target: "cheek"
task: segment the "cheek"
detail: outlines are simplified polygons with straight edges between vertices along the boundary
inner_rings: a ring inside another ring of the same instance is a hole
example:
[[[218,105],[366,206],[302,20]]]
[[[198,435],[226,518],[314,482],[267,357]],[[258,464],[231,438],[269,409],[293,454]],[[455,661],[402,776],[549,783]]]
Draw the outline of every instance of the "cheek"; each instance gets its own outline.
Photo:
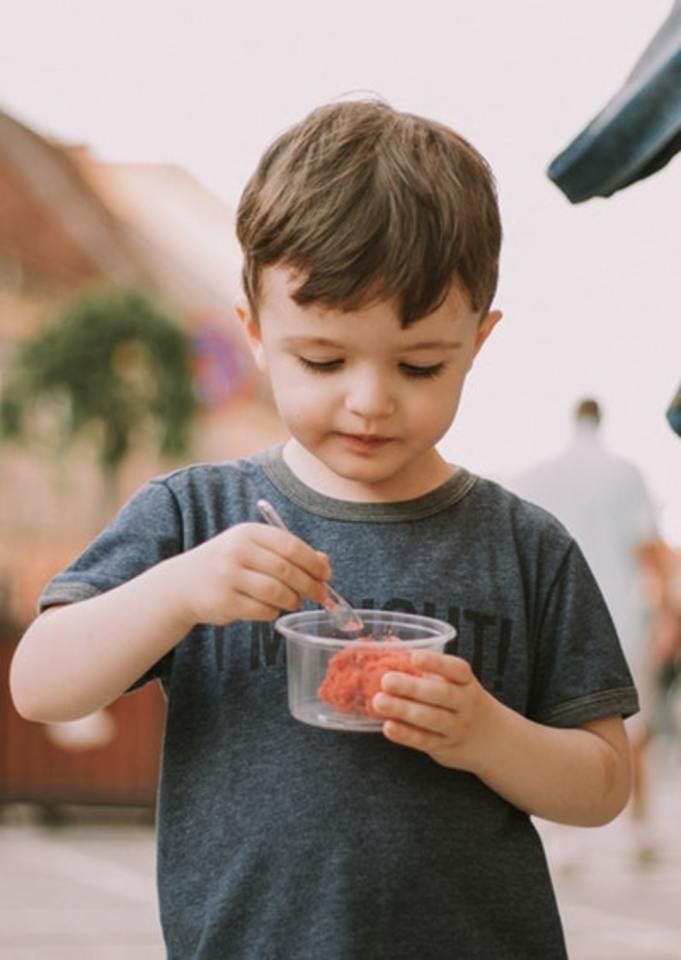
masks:
[[[461,378],[455,377],[432,386],[427,396],[422,396],[410,406],[411,413],[410,417],[412,428],[424,436],[431,437],[440,437],[449,428],[458,408],[463,382]]]
[[[275,400],[278,409],[283,418],[290,424],[302,424],[307,423],[311,425],[322,419],[330,404],[328,392],[321,391],[315,388],[314,382],[310,383],[308,378],[301,377],[296,371],[286,370],[280,372],[280,376],[270,378]]]

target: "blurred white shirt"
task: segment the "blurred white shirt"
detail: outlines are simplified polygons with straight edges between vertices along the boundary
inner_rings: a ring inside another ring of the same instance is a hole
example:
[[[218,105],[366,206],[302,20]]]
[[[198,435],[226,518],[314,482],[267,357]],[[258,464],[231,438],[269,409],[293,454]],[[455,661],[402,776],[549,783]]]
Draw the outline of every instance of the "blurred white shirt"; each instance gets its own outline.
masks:
[[[638,658],[648,630],[647,613],[636,555],[637,547],[657,536],[655,512],[642,475],[634,465],[609,452],[601,443],[597,425],[581,421],[576,427],[573,440],[564,453],[553,459],[545,461],[507,481],[507,485],[522,497],[548,510],[563,523],[581,547],[605,597],[627,658]]]

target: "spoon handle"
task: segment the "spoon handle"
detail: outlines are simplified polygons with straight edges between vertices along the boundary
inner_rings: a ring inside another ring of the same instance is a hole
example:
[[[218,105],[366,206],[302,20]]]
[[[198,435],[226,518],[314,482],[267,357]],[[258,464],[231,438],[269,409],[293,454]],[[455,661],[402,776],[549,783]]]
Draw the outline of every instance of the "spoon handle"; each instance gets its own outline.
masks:
[[[323,604],[340,628],[344,631],[353,632],[361,631],[364,626],[359,616],[351,606],[330,584],[326,584],[327,596]],[[284,530],[288,529],[274,507],[266,499],[258,499],[256,506],[261,517],[269,524]]]

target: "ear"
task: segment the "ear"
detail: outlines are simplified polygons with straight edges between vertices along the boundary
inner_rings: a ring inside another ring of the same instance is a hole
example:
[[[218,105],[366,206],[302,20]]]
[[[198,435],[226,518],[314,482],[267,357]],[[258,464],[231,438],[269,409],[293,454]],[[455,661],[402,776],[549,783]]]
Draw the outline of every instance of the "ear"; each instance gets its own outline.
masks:
[[[476,334],[474,352],[475,357],[491,333],[503,316],[502,312],[498,310],[494,310],[489,312],[480,323]]]
[[[257,367],[260,372],[265,373],[267,367],[260,329],[257,319],[253,314],[249,305],[247,299],[244,295],[240,295],[235,303],[235,313],[244,330],[246,337]]]

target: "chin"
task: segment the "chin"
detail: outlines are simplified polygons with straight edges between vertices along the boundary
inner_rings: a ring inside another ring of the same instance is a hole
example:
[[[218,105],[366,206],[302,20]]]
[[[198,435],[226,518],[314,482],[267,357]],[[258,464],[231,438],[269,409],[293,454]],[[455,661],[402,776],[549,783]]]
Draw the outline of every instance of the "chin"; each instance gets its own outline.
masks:
[[[380,462],[376,459],[365,459],[361,457],[335,456],[319,457],[327,468],[336,475],[346,480],[373,486],[391,482],[404,468],[404,464]]]

